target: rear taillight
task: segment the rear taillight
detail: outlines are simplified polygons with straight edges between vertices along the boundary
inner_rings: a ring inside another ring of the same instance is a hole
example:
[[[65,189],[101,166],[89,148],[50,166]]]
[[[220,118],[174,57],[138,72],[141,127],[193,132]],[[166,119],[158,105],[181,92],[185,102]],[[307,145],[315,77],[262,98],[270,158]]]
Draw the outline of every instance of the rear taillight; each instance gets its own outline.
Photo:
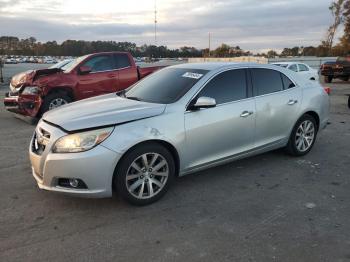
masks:
[[[326,92],[329,96],[331,91],[330,87],[324,87],[325,92]]]

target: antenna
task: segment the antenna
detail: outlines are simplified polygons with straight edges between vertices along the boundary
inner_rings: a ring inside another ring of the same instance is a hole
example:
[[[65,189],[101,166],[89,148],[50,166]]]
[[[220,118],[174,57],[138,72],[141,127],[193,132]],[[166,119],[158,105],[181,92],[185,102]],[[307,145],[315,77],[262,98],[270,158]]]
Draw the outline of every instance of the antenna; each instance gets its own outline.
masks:
[[[156,0],[155,0],[154,13],[155,17],[154,18],[154,32],[155,44],[157,47],[157,4]]]

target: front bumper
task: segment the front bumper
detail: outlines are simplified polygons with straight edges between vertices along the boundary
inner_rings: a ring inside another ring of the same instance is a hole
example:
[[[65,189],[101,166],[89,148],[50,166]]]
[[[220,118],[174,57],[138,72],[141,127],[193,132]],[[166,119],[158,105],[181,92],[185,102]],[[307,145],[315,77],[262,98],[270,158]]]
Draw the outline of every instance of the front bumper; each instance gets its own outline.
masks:
[[[48,143],[40,153],[36,152],[33,147],[36,137],[34,134],[29,151],[30,159],[32,166],[32,173],[37,183],[39,188],[46,190],[77,196],[98,198],[103,197],[108,197],[112,196],[112,183],[114,171],[120,155],[100,145],[88,151],[79,153],[68,153],[60,154],[51,152],[51,148],[56,140],[66,133],[57,128],[40,121],[36,130],[36,134],[45,130],[50,136]],[[83,189],[68,187],[64,187],[59,184],[59,179],[80,179],[86,184],[87,188]]]
[[[18,94],[14,95],[13,96],[11,92],[9,92],[5,94],[4,103],[5,108],[9,111],[14,113],[32,117],[36,117],[40,109],[42,102],[42,98],[38,95],[24,95]]]

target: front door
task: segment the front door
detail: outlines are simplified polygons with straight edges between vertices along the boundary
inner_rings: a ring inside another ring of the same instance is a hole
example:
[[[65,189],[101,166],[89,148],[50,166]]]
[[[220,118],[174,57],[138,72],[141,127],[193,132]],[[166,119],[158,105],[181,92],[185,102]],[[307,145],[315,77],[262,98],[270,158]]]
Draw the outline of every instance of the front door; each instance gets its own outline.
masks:
[[[92,57],[88,60],[84,62],[81,66],[86,66],[91,68],[91,72],[82,76],[78,71],[78,89],[82,99],[94,96],[115,92],[118,86],[118,70],[112,55],[106,54],[101,55],[97,55]]]
[[[223,72],[214,77],[199,93],[195,99],[199,97],[210,97],[216,100],[217,106],[213,108],[203,109],[195,111],[189,111],[185,112],[186,148],[186,158],[185,169],[192,169],[213,162],[224,159],[249,150],[254,147],[255,113],[255,101],[248,93],[245,69],[238,69]]]

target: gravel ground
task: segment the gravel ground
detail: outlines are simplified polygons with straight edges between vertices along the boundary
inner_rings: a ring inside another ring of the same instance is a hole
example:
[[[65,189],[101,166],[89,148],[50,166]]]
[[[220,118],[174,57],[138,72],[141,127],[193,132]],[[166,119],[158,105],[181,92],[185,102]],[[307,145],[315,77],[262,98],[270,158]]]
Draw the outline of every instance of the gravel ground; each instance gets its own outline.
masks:
[[[332,104],[330,125],[319,135],[314,148],[307,156],[299,158],[290,157],[279,150],[204,171],[178,179],[168,193],[161,201],[146,207],[132,207],[116,198],[108,199],[87,199],[73,198],[39,190],[32,177],[27,153],[29,141],[34,127],[5,111],[1,102],[0,109],[0,199],[0,261],[212,261],[318,261],[350,261],[350,195],[349,191],[350,145],[350,111],[347,106],[347,98],[344,94],[350,93],[350,84],[339,81],[329,85],[332,89],[331,100]],[[2,86],[0,90],[0,98],[2,101],[6,87]]]

